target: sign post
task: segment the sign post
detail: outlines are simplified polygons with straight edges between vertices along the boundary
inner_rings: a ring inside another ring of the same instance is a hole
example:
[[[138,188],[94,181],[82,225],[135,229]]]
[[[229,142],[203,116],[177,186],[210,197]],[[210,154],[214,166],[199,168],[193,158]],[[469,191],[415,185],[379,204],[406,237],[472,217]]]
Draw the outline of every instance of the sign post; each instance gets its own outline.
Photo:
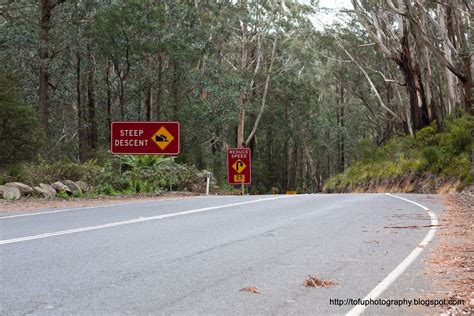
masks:
[[[169,189],[171,193],[172,191],[172,158],[170,155],[169,160]]]
[[[227,175],[228,183],[232,185],[241,185],[242,195],[246,194],[245,193],[245,184],[250,184],[252,179],[251,178],[251,152],[249,148],[231,148],[227,150]]]

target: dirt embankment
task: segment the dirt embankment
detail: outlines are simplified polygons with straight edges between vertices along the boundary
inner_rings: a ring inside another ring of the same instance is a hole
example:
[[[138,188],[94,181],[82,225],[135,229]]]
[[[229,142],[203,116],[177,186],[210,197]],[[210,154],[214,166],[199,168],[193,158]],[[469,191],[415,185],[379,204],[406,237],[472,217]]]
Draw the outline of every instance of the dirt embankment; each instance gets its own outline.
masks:
[[[457,193],[461,183],[459,180],[448,180],[442,179],[433,175],[421,177],[413,175],[407,175],[409,176],[398,177],[390,179],[373,180],[361,181],[353,185],[341,186],[335,186],[327,187],[323,190],[327,193],[373,193],[396,192],[407,193],[442,194]]]

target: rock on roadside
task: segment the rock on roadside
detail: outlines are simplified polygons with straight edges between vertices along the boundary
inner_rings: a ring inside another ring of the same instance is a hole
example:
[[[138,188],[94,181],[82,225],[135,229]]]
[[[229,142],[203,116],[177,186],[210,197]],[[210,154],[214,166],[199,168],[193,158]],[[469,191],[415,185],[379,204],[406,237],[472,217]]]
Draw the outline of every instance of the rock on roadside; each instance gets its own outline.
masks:
[[[24,196],[33,194],[35,192],[33,188],[23,183],[19,182],[8,182],[10,183],[6,183],[5,186],[17,188],[20,192],[20,194]]]
[[[72,195],[72,191],[70,190],[68,186],[67,186],[63,183],[59,181],[57,181],[53,183],[52,182],[51,187],[54,189],[58,192],[62,192],[61,191],[65,192],[69,195]]]
[[[19,189],[15,187],[7,186],[0,186],[0,193],[4,199],[9,200],[16,200],[20,198],[21,197],[21,193]]]
[[[34,187],[35,190],[37,194],[45,198],[52,198],[56,196],[56,190],[51,186],[47,184],[40,183],[39,187]]]
[[[64,180],[63,182],[69,189],[72,193],[73,195],[78,194],[82,194],[82,190],[81,189],[74,181],[68,180]]]
[[[86,182],[82,181],[76,181],[75,184],[80,188],[82,192],[88,192],[90,191],[90,187]]]

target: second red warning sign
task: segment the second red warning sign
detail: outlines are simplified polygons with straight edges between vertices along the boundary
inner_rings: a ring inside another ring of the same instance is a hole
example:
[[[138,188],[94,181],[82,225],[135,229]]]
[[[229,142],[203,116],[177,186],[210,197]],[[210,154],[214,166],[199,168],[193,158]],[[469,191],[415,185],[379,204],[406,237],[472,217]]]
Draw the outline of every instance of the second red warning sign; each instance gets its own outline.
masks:
[[[251,184],[251,153],[249,148],[231,148],[227,150],[227,154],[228,184]]]

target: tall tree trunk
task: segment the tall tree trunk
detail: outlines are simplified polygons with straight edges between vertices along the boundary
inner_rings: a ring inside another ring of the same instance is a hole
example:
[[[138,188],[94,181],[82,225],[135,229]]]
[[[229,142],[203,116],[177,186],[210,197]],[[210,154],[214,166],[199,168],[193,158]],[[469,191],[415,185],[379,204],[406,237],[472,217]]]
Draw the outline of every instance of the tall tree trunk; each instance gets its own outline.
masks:
[[[76,92],[77,114],[77,120],[78,142],[78,151],[79,161],[83,161],[87,158],[85,156],[87,151],[86,147],[86,143],[85,130],[86,127],[84,123],[84,117],[82,101],[82,92],[81,85],[82,87],[81,64],[81,57],[80,52],[76,52]]]
[[[410,112],[414,130],[416,131],[430,124],[428,110],[426,104],[426,99],[424,93],[423,86],[420,79],[420,74],[418,66],[413,62],[411,49],[409,40],[408,23],[404,23],[403,27],[404,29],[404,34],[401,40],[402,50],[400,57],[397,61],[403,72],[405,78],[407,90],[410,100]]]
[[[95,81],[96,68],[92,50],[91,44],[87,44],[88,71],[87,83],[87,87],[88,123],[88,139],[89,147],[92,151],[97,149],[97,143],[98,139],[97,132],[96,109]]]
[[[173,94],[173,120],[177,120],[178,118],[180,90],[180,74],[178,62],[175,58],[173,61],[173,84],[172,88]]]
[[[40,42],[38,50],[39,60],[39,67],[38,78],[39,82],[38,97],[38,115],[41,129],[40,133],[47,137],[49,136],[49,83],[50,76],[48,66],[51,57],[50,44],[51,17],[53,9],[58,5],[64,2],[66,0],[39,0],[40,26]]]
[[[445,83],[447,91],[447,108],[445,111],[446,114],[451,115],[455,109],[457,101],[455,92],[456,88],[456,79],[454,74],[446,67],[444,67],[444,77],[446,81]],[[445,8],[444,4],[439,3],[437,6],[437,10],[439,22],[441,26],[447,28],[449,34],[448,24],[446,20],[446,10],[452,10],[449,8]],[[451,51],[447,42],[448,41],[443,41],[443,51],[445,56],[448,61],[452,63]]]
[[[143,101],[145,120],[147,121],[151,121],[151,57],[147,55],[145,58],[144,82],[143,95]]]
[[[458,77],[462,84],[461,95],[463,95],[462,101],[464,105],[464,112],[474,114],[472,106],[472,86],[473,88],[472,79],[471,60],[472,52],[471,45],[466,40],[466,34],[468,34],[468,38],[472,43],[472,30],[470,36],[466,31],[465,24],[469,25],[468,21],[465,22],[462,15],[466,5],[461,1],[455,1],[449,11],[448,24],[448,32],[450,32],[451,40],[457,50],[460,59],[459,68],[461,71],[463,76],[458,76]],[[469,14],[464,11],[464,15]]]
[[[299,162],[298,159],[299,148],[298,144],[299,142],[295,139],[293,139],[293,148],[291,154],[292,159],[291,160],[290,171],[291,169],[290,178],[289,176],[290,180],[289,188],[292,190],[297,190],[297,176],[298,172],[297,171]]]
[[[289,137],[288,133],[285,133],[284,138],[285,139],[284,144],[283,152],[284,156],[284,161],[283,168],[281,168],[282,172],[282,187],[283,191],[288,189],[288,185],[289,171],[288,173],[289,165]],[[285,131],[288,131],[289,127],[288,112],[288,102],[285,102],[284,106],[285,122]]]
[[[411,27],[411,32],[415,41],[416,45],[413,49],[417,51],[417,57],[416,59],[421,68],[420,75],[421,76],[420,85],[422,84],[424,89],[426,101],[428,112],[428,118],[429,122],[436,120],[438,128],[442,129],[442,117],[438,108],[435,101],[435,91],[434,82],[432,79],[432,73],[430,64],[430,60],[429,51],[423,39],[421,34],[416,27]],[[419,25],[420,29],[427,29],[428,27],[425,15],[421,11],[420,18]]]
[[[163,54],[162,52],[158,52],[158,70],[157,87],[156,87],[154,100],[155,104],[154,103],[155,109],[155,117],[159,122],[161,115],[161,105],[162,85],[163,65]]]
[[[241,147],[244,146],[245,117],[245,113],[246,93],[242,91],[239,97],[239,119],[237,133],[237,147]],[[247,20],[243,18],[242,25],[242,46],[241,57],[240,70],[243,71],[247,69],[248,59],[248,54],[247,41],[248,39]],[[246,10],[246,0],[241,1],[241,6],[242,10]]]
[[[106,81],[107,104],[107,112],[108,138],[106,139],[110,140],[112,114],[111,115],[112,109],[112,90],[111,83],[110,79],[111,79],[113,65],[112,62],[108,61],[106,71],[105,81]]]
[[[468,77],[463,81],[464,93],[464,108],[465,112],[474,115],[474,110],[472,104],[472,90],[473,86],[472,79],[472,75],[469,73]],[[466,62],[466,61],[465,57],[463,62],[465,71],[467,71],[467,67],[471,68],[470,67],[470,61]]]
[[[207,76],[206,75],[207,67],[207,62],[208,56],[206,52],[202,57],[202,61],[201,72],[203,77]],[[207,90],[205,86],[202,86],[201,91],[201,98],[206,101],[208,94]]]
[[[466,41],[466,35],[470,36],[465,29],[465,25],[469,25],[468,17],[469,13],[465,12],[466,4],[462,1],[453,1],[449,8],[446,9],[447,16],[446,21],[446,26],[439,23],[432,17],[430,13],[423,5],[420,1],[416,1],[416,5],[422,10],[440,35],[443,41],[443,47],[444,51],[440,50],[438,46],[434,44],[432,38],[428,38],[421,29],[417,31],[423,34],[424,41],[431,49],[437,59],[457,77],[462,82],[462,86],[458,91],[458,95],[463,96],[464,109],[468,112],[472,112],[472,87],[471,58],[471,54],[468,53],[470,48]],[[450,50],[462,60],[462,63],[453,64],[450,54],[446,54],[446,50],[444,44],[448,45]],[[414,27],[418,27],[416,19],[412,17]],[[442,13],[440,17],[440,22],[443,22],[445,17]]]
[[[344,171],[345,167],[344,131],[344,88],[342,85],[342,80],[340,80],[336,87],[337,93],[337,98],[336,117],[337,123],[340,129],[338,139],[338,145],[337,147],[338,151],[337,155],[338,159],[338,163],[336,167],[339,172]]]
[[[44,67],[43,61],[40,66],[39,75],[39,101],[38,105],[39,115],[39,120],[42,131],[45,137],[48,135],[48,118],[49,120],[48,109],[49,85],[48,83],[49,79],[49,75],[45,65]]]
[[[376,14],[373,20],[374,27],[376,28],[375,33],[372,29],[366,15],[362,12],[363,9],[357,0],[352,0],[355,11],[359,19],[367,31],[370,37],[377,45],[384,55],[398,64],[405,78],[407,90],[410,100],[410,112],[414,130],[418,130],[430,123],[425,93],[419,70],[417,64],[413,61],[409,30],[411,26],[408,19],[410,3],[406,0],[399,0],[399,8],[396,8],[390,0],[388,3],[392,10],[400,15],[398,21],[399,37],[401,49],[386,41],[387,36],[385,32],[389,26],[382,27],[379,22],[385,18]]]
[[[41,30],[40,37],[39,56],[40,60],[39,71],[39,81],[38,102],[39,120],[44,136],[48,137],[48,122],[49,116],[48,109],[49,87],[49,78],[48,65],[50,52],[49,48],[50,36],[50,23],[52,7],[50,0],[40,0],[40,16],[41,14],[40,22]]]
[[[120,108],[121,120],[124,121],[125,119],[125,91],[124,93],[125,86],[124,79],[119,76],[119,100]]]
[[[408,132],[410,136],[414,137],[413,126],[411,119],[411,115],[409,109],[409,107],[404,104],[397,83],[392,83],[392,87],[394,91],[394,96],[399,108],[402,111],[403,115],[401,115],[405,118],[403,121],[405,127],[406,125],[406,132]]]
[[[331,130],[327,129],[326,138],[326,143],[328,144],[326,147],[326,166],[327,174],[326,178],[330,178],[331,176],[331,165],[330,160],[331,162],[330,152],[330,148],[329,146],[331,138],[330,137],[330,131]]]
[[[214,178],[219,179],[223,176],[222,173],[222,154],[224,153],[223,142],[219,139],[223,138],[221,126],[217,126],[215,129],[215,138],[211,143],[211,150],[213,158],[212,163],[212,169]]]
[[[344,112],[344,103],[342,103],[340,110],[340,126],[342,130],[340,137],[340,170],[341,172],[345,170],[345,147],[344,128],[345,121]],[[341,97],[343,97],[343,89],[341,89]]]
[[[306,155],[306,159],[309,165],[311,179],[310,183],[314,181],[314,183],[316,187],[314,188],[317,193],[319,190],[319,179],[318,170],[315,162],[312,156],[311,151],[307,144],[305,143],[303,144],[304,150],[304,154]]]
[[[118,60],[112,60],[114,65],[113,69],[116,75],[119,80],[119,98],[120,112],[122,121],[125,120],[126,112],[126,108],[125,91],[125,87],[126,81],[129,75],[130,69],[129,52],[130,48],[127,45],[125,56],[125,65],[121,65]]]
[[[473,89],[471,66],[471,62],[472,50],[469,43],[466,42],[465,35],[466,33],[465,26],[460,15],[460,11],[456,10],[455,14],[458,24],[458,34],[460,45],[460,51],[462,55],[462,59],[461,68],[464,75],[462,82],[464,90],[464,109],[466,113],[474,114],[474,110],[472,104],[472,87]],[[471,29],[471,36],[473,36],[473,33]],[[467,52],[471,52],[470,54]]]
[[[263,115],[264,110],[265,108],[268,91],[273,66],[274,62],[277,43],[277,37],[275,34],[272,50],[268,72],[266,78],[260,109],[251,132],[250,133],[243,146],[247,146],[254,136],[257,130],[260,121]],[[261,52],[257,52],[258,55]]]

